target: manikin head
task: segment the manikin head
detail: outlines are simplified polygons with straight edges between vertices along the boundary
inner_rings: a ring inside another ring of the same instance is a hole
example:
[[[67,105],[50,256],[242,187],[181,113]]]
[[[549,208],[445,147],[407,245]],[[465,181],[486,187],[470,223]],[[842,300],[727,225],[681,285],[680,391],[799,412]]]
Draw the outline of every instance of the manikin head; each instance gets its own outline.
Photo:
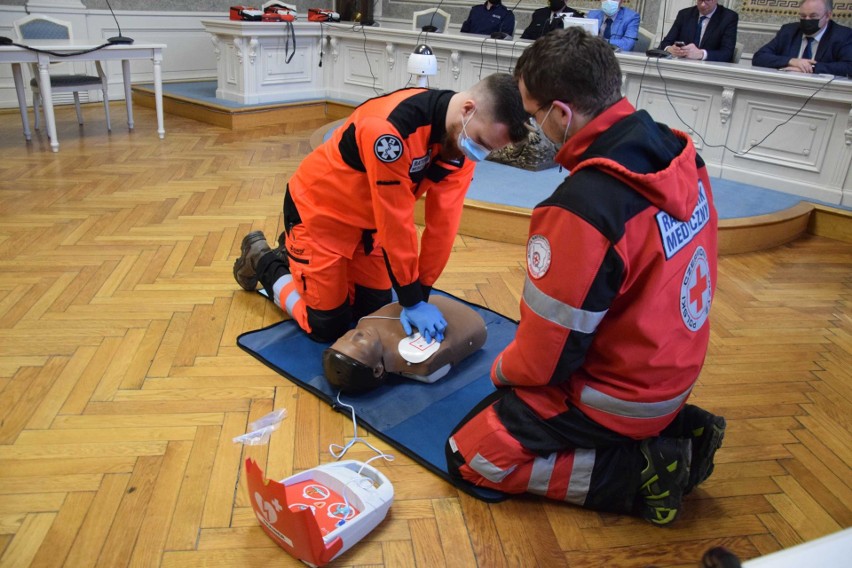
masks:
[[[323,352],[323,367],[326,378],[333,387],[345,393],[352,393],[363,392],[376,388],[384,382],[386,375],[383,359],[383,348],[381,340],[376,328],[365,327],[350,330]]]

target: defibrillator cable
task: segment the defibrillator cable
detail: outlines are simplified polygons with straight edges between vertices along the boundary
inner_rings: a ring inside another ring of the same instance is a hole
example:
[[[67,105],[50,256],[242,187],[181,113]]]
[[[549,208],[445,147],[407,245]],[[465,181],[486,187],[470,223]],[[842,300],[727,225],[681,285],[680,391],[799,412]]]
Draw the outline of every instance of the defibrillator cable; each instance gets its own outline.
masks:
[[[383,452],[358,435],[358,429],[354,406],[343,402],[340,398],[340,390],[336,396],[336,400],[339,405],[350,409],[351,417],[353,425],[353,438],[343,446],[333,443],[329,445],[329,453],[337,460],[341,459],[351,447],[357,443],[361,443],[367,446],[377,454],[365,462],[365,465],[376,459],[382,458],[389,462],[394,461],[395,457],[391,454],[388,454]]]

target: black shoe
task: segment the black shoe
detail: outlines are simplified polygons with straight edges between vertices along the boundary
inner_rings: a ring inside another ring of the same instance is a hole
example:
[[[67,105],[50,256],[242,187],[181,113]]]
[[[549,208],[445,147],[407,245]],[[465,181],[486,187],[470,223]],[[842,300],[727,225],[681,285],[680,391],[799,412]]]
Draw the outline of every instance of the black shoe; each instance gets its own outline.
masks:
[[[723,547],[714,547],[707,551],[703,556],[701,560],[701,568],[742,568],[741,560],[735,554]]]
[[[684,490],[689,480],[690,465],[692,449],[692,441],[688,439],[666,438],[657,438],[643,440],[640,445],[640,449],[646,460],[646,467],[641,473],[641,483],[638,493],[640,517],[658,526],[667,526],[675,521],[680,511]]]
[[[723,417],[714,415],[694,405],[686,405],[683,410],[684,426],[686,430],[683,437],[692,438],[692,459],[689,482],[683,494],[688,494],[697,486],[704,482],[712,473],[714,469],[714,457],[717,450],[721,447],[726,428],[726,422]]]
[[[260,258],[265,254],[271,252],[271,250],[265,238],[264,234],[260,231],[252,231],[243,238],[241,246],[241,256],[234,262],[233,272],[236,282],[244,289],[250,291],[255,290],[258,282],[257,265]]]

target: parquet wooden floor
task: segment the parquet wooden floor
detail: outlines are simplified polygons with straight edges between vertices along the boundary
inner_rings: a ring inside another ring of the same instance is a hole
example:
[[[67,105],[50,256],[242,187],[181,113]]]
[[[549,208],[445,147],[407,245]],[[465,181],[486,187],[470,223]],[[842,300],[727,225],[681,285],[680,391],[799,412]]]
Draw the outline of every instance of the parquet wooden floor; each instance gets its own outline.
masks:
[[[51,566],[151,567],[232,566],[298,566],[262,533],[252,515],[241,472],[243,457],[254,456],[270,476],[279,478],[330,460],[328,445],[351,437],[351,423],[242,352],[234,343],[239,333],[278,321],[281,315],[260,297],[240,291],[230,275],[242,235],[255,228],[277,236],[284,183],[308,149],[308,137],[320,123],[307,121],[234,132],[167,115],[165,140],[156,138],[153,111],[136,108],[137,131],[125,131],[121,105],[113,104],[114,132],[107,136],[99,108],[85,108],[87,125],[78,128],[70,108],[57,109],[61,152],[52,154],[42,133],[25,145],[17,113],[0,113],[0,549],[0,567]],[[593,567],[694,566],[705,549],[722,544],[746,559],[852,527],[852,244],[810,236],[775,250],[721,258],[710,355],[692,400],[728,418],[728,434],[713,478],[687,498],[683,518],[672,530],[657,529],[636,519],[600,514],[534,498],[520,498],[492,506],[467,497],[403,456],[379,466],[393,481],[397,496],[386,522],[337,562],[336,566],[504,567],[555,566]],[[515,318],[524,274],[523,247],[458,237],[450,265],[438,286]],[[290,413],[268,446],[241,448],[230,441],[251,421],[282,406]],[[348,455],[364,460],[370,455],[359,449]]]

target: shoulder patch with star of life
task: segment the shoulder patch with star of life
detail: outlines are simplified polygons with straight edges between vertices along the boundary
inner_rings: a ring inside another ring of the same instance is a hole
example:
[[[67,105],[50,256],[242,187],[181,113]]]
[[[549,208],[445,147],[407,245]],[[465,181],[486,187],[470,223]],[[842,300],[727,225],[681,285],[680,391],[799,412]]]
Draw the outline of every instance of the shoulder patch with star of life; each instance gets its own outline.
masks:
[[[374,144],[374,151],[377,158],[381,161],[387,163],[391,163],[399,159],[403,153],[403,148],[401,140],[395,136],[390,134],[386,134],[379,137]]]

